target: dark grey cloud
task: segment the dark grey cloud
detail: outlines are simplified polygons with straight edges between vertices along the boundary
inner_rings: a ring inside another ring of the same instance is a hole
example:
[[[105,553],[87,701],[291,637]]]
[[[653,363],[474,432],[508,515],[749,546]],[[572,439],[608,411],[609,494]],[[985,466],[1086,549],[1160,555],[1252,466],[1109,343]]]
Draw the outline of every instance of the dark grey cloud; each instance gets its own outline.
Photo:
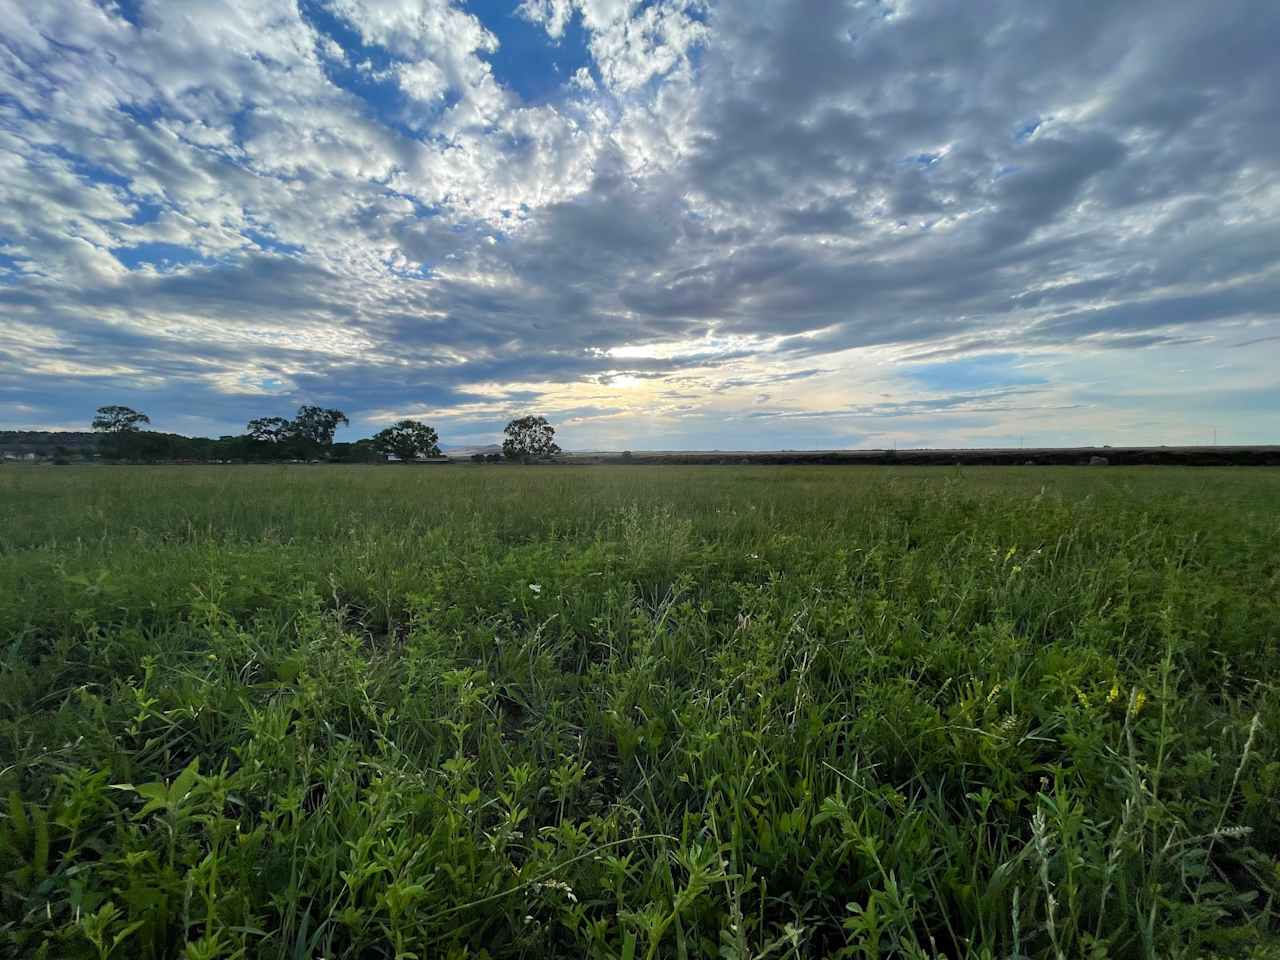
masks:
[[[1117,306],[1075,311],[1053,316],[1033,326],[1027,333],[1030,337],[1054,342],[1097,333],[1142,330],[1170,327],[1193,326],[1197,323],[1224,318],[1272,314],[1280,303],[1280,277],[1266,282],[1247,283],[1202,293],[1156,297]]]

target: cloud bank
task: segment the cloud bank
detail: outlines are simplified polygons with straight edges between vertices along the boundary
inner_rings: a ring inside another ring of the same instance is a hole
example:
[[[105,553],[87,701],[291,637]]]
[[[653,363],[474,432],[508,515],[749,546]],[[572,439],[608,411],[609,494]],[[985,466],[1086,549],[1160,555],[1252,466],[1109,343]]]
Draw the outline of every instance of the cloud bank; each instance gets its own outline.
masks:
[[[432,421],[447,443],[487,442],[511,414],[535,409],[560,422],[565,447],[732,448],[1118,442],[1275,441],[1280,410],[1280,59],[1280,7],[1268,2],[1022,3],[638,0],[532,0],[465,4],[435,0],[0,0],[0,426],[82,427],[100,402],[144,408],[159,429],[218,434],[310,401],[347,410],[356,435],[407,415]]]

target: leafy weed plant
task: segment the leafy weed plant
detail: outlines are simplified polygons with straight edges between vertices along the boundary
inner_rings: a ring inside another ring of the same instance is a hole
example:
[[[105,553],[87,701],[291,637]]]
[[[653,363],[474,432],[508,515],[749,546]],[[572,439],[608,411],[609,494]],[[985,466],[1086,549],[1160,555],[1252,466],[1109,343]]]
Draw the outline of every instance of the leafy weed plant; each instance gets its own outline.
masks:
[[[1277,956],[1280,831],[1280,476],[1271,471],[1132,469],[526,468],[500,466],[421,469],[267,467],[2,469],[0,474],[0,953],[47,958],[687,958],[1133,958]]]

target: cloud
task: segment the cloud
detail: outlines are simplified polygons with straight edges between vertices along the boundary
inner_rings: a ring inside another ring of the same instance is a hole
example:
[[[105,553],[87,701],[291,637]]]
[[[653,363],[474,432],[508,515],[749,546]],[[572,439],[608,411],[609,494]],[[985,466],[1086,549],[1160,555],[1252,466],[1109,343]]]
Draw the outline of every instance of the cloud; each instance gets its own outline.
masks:
[[[633,436],[673,445],[837,444],[898,429],[904,441],[975,442],[1025,429],[1024,400],[1057,411],[1041,428],[1064,442],[1106,423],[1091,396],[1122,396],[1142,409],[1131,420],[1174,440],[1186,411],[1154,388],[1169,370],[1188,370],[1187,403],[1236,403],[1247,435],[1268,440],[1274,427],[1248,393],[1274,388],[1280,263],[1280,71],[1270,48],[1280,17],[1274,3],[1231,0],[1209,11],[1191,0],[1116,5],[908,2],[523,0],[506,20],[444,0],[145,0],[122,7],[83,0],[0,1],[0,421],[80,424],[98,403],[130,397],[158,422],[234,430],[248,415],[320,398],[353,414],[356,431],[407,410],[476,431],[525,406],[562,415],[568,444],[642,446]],[[519,70],[552,71],[568,63],[551,94],[526,101]],[[515,23],[523,30],[518,55],[500,58]],[[815,424],[788,438],[785,422]]]

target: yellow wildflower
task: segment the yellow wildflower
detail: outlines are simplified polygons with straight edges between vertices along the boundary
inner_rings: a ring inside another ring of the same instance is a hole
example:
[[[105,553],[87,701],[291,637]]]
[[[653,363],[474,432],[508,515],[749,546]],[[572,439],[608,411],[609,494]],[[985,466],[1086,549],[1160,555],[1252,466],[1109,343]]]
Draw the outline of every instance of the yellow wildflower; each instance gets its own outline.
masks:
[[[1129,713],[1131,717],[1137,717],[1141,712],[1147,701],[1147,696],[1143,690],[1135,688],[1131,693]]]

